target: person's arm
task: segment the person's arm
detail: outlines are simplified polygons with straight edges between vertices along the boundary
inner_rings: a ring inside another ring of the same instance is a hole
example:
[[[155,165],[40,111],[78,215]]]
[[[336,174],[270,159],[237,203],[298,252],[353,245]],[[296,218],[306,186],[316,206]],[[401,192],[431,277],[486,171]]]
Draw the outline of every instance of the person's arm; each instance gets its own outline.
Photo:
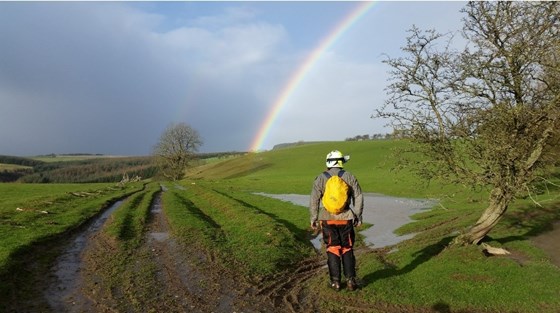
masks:
[[[362,192],[361,187],[355,176],[352,175],[351,182],[352,194],[354,207],[353,205],[353,211],[356,216],[357,221],[354,222],[354,226],[359,226],[361,225],[363,220],[362,216],[364,203],[363,193]]]
[[[310,218],[310,224],[312,229],[317,229],[318,225],[318,216],[319,210],[320,200],[322,193],[321,180],[318,176],[314,182],[313,187],[311,193],[309,206]]]

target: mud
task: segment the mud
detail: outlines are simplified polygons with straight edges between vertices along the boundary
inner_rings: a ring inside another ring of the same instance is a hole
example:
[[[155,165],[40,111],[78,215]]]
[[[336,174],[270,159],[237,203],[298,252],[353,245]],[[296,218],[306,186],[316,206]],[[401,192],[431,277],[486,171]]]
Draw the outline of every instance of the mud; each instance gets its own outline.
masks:
[[[74,236],[57,260],[50,277],[39,282],[35,288],[45,288],[38,303],[50,307],[33,310],[14,310],[14,312],[179,312],[243,312],[247,313],[266,312],[332,312],[321,306],[320,295],[310,287],[326,279],[326,273],[324,256],[320,254],[303,261],[287,271],[261,281],[251,281],[239,275],[235,269],[217,263],[212,251],[204,251],[192,243],[174,238],[162,206],[161,191],[154,200],[142,242],[139,247],[124,257],[127,261],[126,269],[118,268],[122,272],[115,272],[111,259],[119,254],[120,249],[115,241],[99,231],[108,217],[121,203],[116,204],[106,211],[83,232]],[[362,233],[369,247],[378,248],[389,247],[414,235],[399,236],[393,233],[399,227],[410,222],[410,216],[433,206],[436,202],[427,200],[397,198],[374,194],[365,194],[364,221],[375,225]],[[344,311],[369,312],[443,312],[436,308],[413,308],[394,306],[380,303],[374,308],[356,298],[354,302],[344,304]],[[559,265],[560,222],[555,225],[553,231],[534,238],[535,244],[549,253],[554,263]],[[263,195],[298,204],[307,209],[309,197],[304,195]],[[363,247],[355,252],[359,255],[373,253],[377,251]],[[111,280],[119,276],[117,285]],[[320,246],[320,237],[313,240]]]
[[[94,219],[84,231],[77,234],[71,240],[69,245],[64,249],[62,253],[57,259],[55,264],[52,269],[53,274],[44,293],[44,295],[52,309],[59,312],[71,312],[73,307],[86,307],[87,300],[77,291],[81,285],[80,274],[83,269],[82,253],[85,249],[92,235],[98,232],[108,218],[123,202],[123,200],[114,203],[98,217]]]
[[[146,235],[146,242],[150,255],[151,261],[156,267],[156,274],[157,284],[161,289],[160,300],[167,300],[166,309],[195,312],[223,312],[232,307],[236,296],[233,290],[225,288],[212,279],[212,275],[207,275],[203,272],[204,266],[210,262],[206,255],[196,250],[188,251],[187,247],[181,246],[171,235],[168,223],[162,210],[161,199],[161,193],[155,199],[151,209],[151,218]]]
[[[381,248],[391,246],[408,239],[412,238],[415,234],[410,234],[402,236],[395,234],[395,230],[402,226],[411,222],[410,216],[423,210],[429,209],[437,203],[433,200],[415,199],[392,197],[379,194],[369,193],[365,193],[364,199],[363,221],[374,226],[360,232],[365,237],[364,241],[366,245],[372,248]],[[286,194],[272,194],[258,193],[258,194],[289,202],[308,208],[310,198],[308,195]],[[321,234],[311,241],[316,248],[320,248],[321,242]]]
[[[551,260],[552,263],[559,267],[560,267],[560,222],[556,222],[553,226],[553,230],[542,234],[532,239],[532,240],[536,246],[544,250]]]
[[[248,313],[267,312],[315,312],[316,304],[304,287],[307,280],[321,270],[324,263],[323,258],[312,258],[279,275],[259,282],[251,281],[239,275],[235,268],[229,268],[221,264],[216,264],[216,258],[211,251],[203,251],[195,244],[174,237],[162,206],[161,192],[155,199],[150,210],[150,216],[141,246],[125,258],[128,263],[123,270],[130,274],[115,273],[111,257],[119,252],[115,244],[101,232],[93,237],[84,254],[81,276],[81,286],[77,286],[78,294],[87,301],[69,303],[64,307],[59,306],[55,311],[78,312],[242,312]],[[112,280],[118,276],[116,285]]]
[[[186,244],[178,242],[170,233],[169,225],[161,206],[160,197],[157,197],[151,210],[152,218],[147,231],[147,245],[152,255],[153,263],[157,265],[157,278],[162,294],[169,293],[179,299],[174,307],[166,307],[167,311],[183,312],[314,312],[316,305],[304,289],[304,282],[317,273],[325,263],[321,258],[312,258],[301,263],[289,271],[270,278],[262,282],[251,282],[242,277],[233,269],[228,269],[213,263],[214,259],[211,253],[205,253]]]

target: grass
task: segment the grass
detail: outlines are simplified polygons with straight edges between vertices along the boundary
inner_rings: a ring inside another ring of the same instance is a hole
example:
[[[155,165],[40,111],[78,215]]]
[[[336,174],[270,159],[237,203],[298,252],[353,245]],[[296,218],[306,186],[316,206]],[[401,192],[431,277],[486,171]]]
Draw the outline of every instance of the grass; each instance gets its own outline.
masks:
[[[439,182],[424,184],[408,171],[394,171],[395,159],[391,153],[394,149],[408,143],[400,141],[365,141],[308,144],[275,151],[252,154],[191,169],[187,181],[223,191],[226,195],[240,199],[256,197],[253,192],[310,194],[312,181],[324,168],[324,156],[335,148],[352,157],[344,168],[356,175],[364,191],[404,197],[437,199],[440,203],[431,210],[413,215],[415,221],[398,229],[399,234],[416,233],[415,237],[398,245],[397,250],[389,254],[383,253],[364,252],[358,256],[358,272],[364,287],[358,291],[360,302],[372,306],[382,303],[399,311],[414,309],[444,312],[556,312],[560,304],[560,270],[547,259],[545,253],[532,245],[531,238],[550,229],[553,222],[560,219],[559,190],[551,189],[538,195],[532,195],[543,207],[538,206],[527,196],[516,201],[485,241],[493,246],[503,247],[513,252],[515,257],[485,257],[479,247],[447,248],[451,239],[476,221],[485,207],[486,194]],[[294,233],[297,240],[305,240],[302,235],[308,228],[308,213],[300,207],[298,213],[289,214],[269,200],[242,200],[260,209],[267,207],[267,214],[283,220],[282,226]],[[326,273],[311,282],[322,298],[326,309],[356,300],[355,293],[343,292],[336,295],[325,287]],[[216,212],[208,211],[205,218],[214,220]]]
[[[259,153],[250,153],[246,155],[221,162],[209,164],[192,169],[187,172],[187,178],[194,180],[203,179],[207,181],[218,181],[225,180],[235,185],[239,189],[250,191],[259,191],[273,193],[288,193],[309,194],[314,178],[325,169],[325,155],[332,150],[337,149],[352,157],[344,168],[357,176],[363,190],[397,196],[420,197],[442,197],[449,194],[447,186],[442,191],[442,186],[429,186],[419,182],[410,172],[404,171],[399,172],[395,171],[396,164],[392,151],[399,147],[408,144],[403,141],[364,141],[362,142],[337,142],[315,143]]]
[[[160,190],[159,184],[153,183],[149,183],[143,191],[136,193],[128,198],[125,203],[120,206],[110,217],[104,230],[108,234],[122,244],[128,246],[124,249],[129,249],[137,247],[141,242],[144,231],[149,215],[151,206],[155,196]]]
[[[164,209],[169,219],[173,233],[183,240],[199,243],[204,250],[212,251],[223,266],[233,266],[252,279],[259,280],[287,268],[313,253],[310,242],[306,241],[304,223],[308,224],[305,211],[290,204],[271,200],[260,196],[243,193],[232,192],[209,185],[196,184],[180,189],[172,188],[164,194]]]
[[[2,197],[0,204],[0,272],[5,271],[17,253],[37,242],[59,235],[76,227],[84,222],[97,213],[109,202],[141,188],[141,184],[131,184],[124,188],[117,187],[113,184],[11,184],[0,184],[0,193]]]
[[[35,160],[48,163],[57,162],[79,161],[96,159],[103,158],[118,158],[121,156],[101,155],[94,155],[86,154],[82,155],[79,154],[75,155],[67,155],[45,156],[37,156],[29,157],[29,159]]]
[[[6,164],[0,163],[0,171],[5,171],[24,170],[28,170],[33,168],[29,166],[18,165],[16,164]]]
[[[0,303],[7,300],[14,291],[12,285],[24,286],[23,280],[30,279],[29,274],[23,265],[32,260],[37,260],[41,262],[50,262],[54,256],[48,251],[35,253],[37,247],[42,246],[46,243],[60,238],[88,220],[99,212],[110,203],[116,200],[143,188],[141,183],[129,184],[124,187],[118,187],[112,184],[20,184],[5,183],[0,185],[0,193],[2,197],[0,204],[0,278],[3,282],[0,286]]]
[[[352,156],[345,168],[357,176],[364,191],[404,197],[437,199],[439,203],[433,209],[416,214],[413,222],[400,228],[398,234],[415,233],[415,237],[400,244],[390,253],[359,248],[357,252],[358,275],[362,281],[362,288],[355,293],[345,292],[336,293],[325,288],[326,272],[309,280],[310,288],[318,294],[325,309],[337,308],[344,312],[348,303],[371,307],[386,307],[394,311],[553,313],[560,307],[560,269],[549,261],[545,253],[532,244],[531,238],[550,229],[552,224],[560,218],[560,190],[552,188],[531,196],[543,206],[537,206],[528,195],[516,201],[485,240],[489,245],[506,248],[513,253],[513,257],[486,257],[478,247],[447,248],[451,239],[475,221],[485,207],[486,194],[439,182],[424,184],[408,171],[394,171],[395,159],[391,153],[394,149],[408,143],[401,141],[366,141],[316,143],[260,153],[253,153],[208,164],[189,170],[187,179],[177,184],[167,184],[168,191],[163,193],[164,208],[174,235],[181,241],[193,243],[209,253],[222,266],[236,269],[253,280],[262,280],[292,266],[315,253],[309,241],[309,216],[305,208],[255,194],[254,192],[310,194],[313,179],[324,170],[324,156],[334,148]],[[140,189],[140,184],[121,189],[107,184],[78,184],[50,185],[0,184],[0,272],[10,270],[18,254],[32,245],[72,229],[97,212],[108,200]],[[131,257],[142,257],[142,252],[132,252],[140,240],[150,202],[158,188],[156,184],[150,184],[116,211],[105,231],[113,240],[122,244],[106,272],[115,272],[116,281],[133,281]],[[143,282],[149,281],[154,269],[146,265],[138,279]]]
[[[98,244],[86,252],[85,258],[96,267],[93,273],[89,272],[84,285],[103,297],[106,301],[106,305],[111,305],[117,312],[132,311],[146,311],[147,304],[159,293],[156,277],[157,266],[149,261],[153,252],[142,245],[145,239],[145,230],[149,219],[151,207],[156,195],[161,190],[158,183],[148,183],[144,189],[128,197],[123,204],[116,209],[106,222],[97,240]]]

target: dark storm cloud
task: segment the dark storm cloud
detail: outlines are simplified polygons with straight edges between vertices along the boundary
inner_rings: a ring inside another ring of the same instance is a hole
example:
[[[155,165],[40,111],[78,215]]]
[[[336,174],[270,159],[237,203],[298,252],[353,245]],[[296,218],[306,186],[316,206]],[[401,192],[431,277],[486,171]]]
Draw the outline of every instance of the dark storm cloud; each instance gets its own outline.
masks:
[[[0,154],[25,155],[80,152],[131,155],[149,154],[164,129],[171,123],[184,122],[198,130],[204,141],[201,152],[244,150],[248,149],[274,105],[317,46],[356,5],[326,2],[200,2],[0,2]],[[413,24],[451,31],[460,24],[456,13],[463,4],[451,2],[424,3],[379,2],[331,46],[317,54],[317,59],[283,103],[261,147],[268,150],[275,144],[305,140],[340,140],[357,135],[385,132],[382,121],[374,121],[368,117],[383,102],[387,73],[380,56],[387,52],[393,54],[404,41],[405,31]],[[331,12],[313,20],[310,27],[307,19],[299,17],[304,12]],[[325,119],[332,115],[345,117],[343,125],[326,123]]]
[[[139,12],[120,4],[110,3],[0,3],[0,58],[0,153],[26,155],[42,153],[62,153],[79,152],[125,154],[148,154],[162,131],[170,122],[185,121],[198,129],[209,146],[219,150],[221,137],[233,149],[245,146],[250,137],[249,114],[238,115],[233,121],[231,115],[242,105],[248,112],[256,100],[243,94],[245,89],[239,84],[228,87],[230,80],[237,81],[245,75],[239,69],[243,62],[252,62],[258,55],[247,54],[243,46],[220,47],[213,34],[196,29],[181,29],[164,34],[151,31],[162,17]],[[190,92],[221,94],[220,88],[236,88],[237,95],[200,97],[191,103],[185,103]],[[243,30],[231,29],[224,36],[244,36]],[[245,100],[242,104],[235,102],[236,97]],[[237,45],[243,45],[243,40],[239,40]],[[244,57],[232,58],[233,54]],[[200,54],[204,47],[206,54]],[[203,90],[196,89],[205,86]]]

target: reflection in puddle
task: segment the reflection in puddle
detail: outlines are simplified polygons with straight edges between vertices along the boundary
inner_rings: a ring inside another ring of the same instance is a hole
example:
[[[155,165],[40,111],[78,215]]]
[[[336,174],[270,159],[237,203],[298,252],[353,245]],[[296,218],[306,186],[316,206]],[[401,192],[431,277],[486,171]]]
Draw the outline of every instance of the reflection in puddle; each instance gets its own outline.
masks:
[[[151,205],[150,209],[150,213],[153,215],[158,215],[162,213],[162,195],[163,194],[159,193],[155,196],[153,203]],[[169,237],[169,232],[149,232],[148,234],[149,238],[154,240],[160,242],[166,241]],[[164,191],[168,189],[164,189],[163,184],[161,187],[162,191]]]
[[[44,293],[46,298],[53,309],[59,312],[68,310],[67,303],[70,301],[74,302],[78,299],[71,299],[72,294],[79,285],[79,281],[82,264],[82,254],[88,243],[89,238],[99,231],[109,216],[124,202],[121,200],[116,202],[99,216],[93,220],[85,230],[74,236],[74,237],[62,253],[57,259],[53,271],[55,278],[54,283],[51,283]]]
[[[169,233],[167,232],[151,232],[153,233],[149,233],[150,238],[151,238],[159,242],[162,242],[168,239],[169,237]]]

